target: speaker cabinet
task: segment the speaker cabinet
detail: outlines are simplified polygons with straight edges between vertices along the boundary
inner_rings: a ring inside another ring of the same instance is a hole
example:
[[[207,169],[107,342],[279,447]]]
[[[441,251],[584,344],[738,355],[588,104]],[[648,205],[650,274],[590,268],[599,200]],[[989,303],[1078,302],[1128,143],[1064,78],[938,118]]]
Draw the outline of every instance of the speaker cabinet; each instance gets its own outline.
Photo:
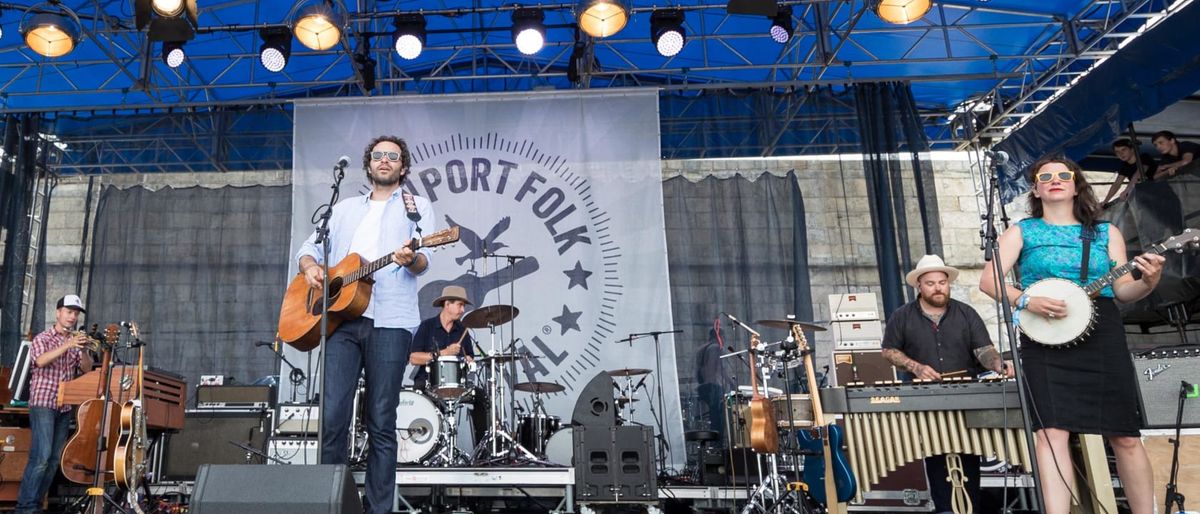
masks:
[[[1200,383],[1200,348],[1158,350],[1142,355],[1135,355],[1133,359],[1140,396],[1141,409],[1146,428],[1174,428],[1177,414],[1181,380],[1193,384]],[[1182,428],[1200,428],[1200,399],[1189,398],[1184,401]]]
[[[361,514],[362,506],[352,474],[346,465],[270,466],[205,465],[199,468],[189,510],[192,514],[244,513],[269,514]]]
[[[609,427],[587,426],[577,426],[573,429],[577,500],[582,501],[656,501],[658,497],[655,470],[654,434],[652,427],[638,426],[615,426]]]
[[[189,411],[185,414],[184,427],[179,433],[170,434],[163,464],[162,479],[170,481],[189,481],[196,477],[197,469],[203,464],[262,464],[263,458],[234,444],[235,442],[265,453],[267,438],[272,426],[268,411]]]

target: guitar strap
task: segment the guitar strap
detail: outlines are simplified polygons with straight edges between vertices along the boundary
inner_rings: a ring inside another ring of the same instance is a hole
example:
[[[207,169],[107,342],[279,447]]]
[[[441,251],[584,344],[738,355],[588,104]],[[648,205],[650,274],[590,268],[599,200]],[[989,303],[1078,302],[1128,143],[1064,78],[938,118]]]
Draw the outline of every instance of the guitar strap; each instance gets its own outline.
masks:
[[[1085,226],[1081,228],[1081,238],[1083,241],[1082,258],[1080,274],[1080,285],[1087,285],[1090,250],[1091,243],[1094,237],[1094,228],[1090,226]]]

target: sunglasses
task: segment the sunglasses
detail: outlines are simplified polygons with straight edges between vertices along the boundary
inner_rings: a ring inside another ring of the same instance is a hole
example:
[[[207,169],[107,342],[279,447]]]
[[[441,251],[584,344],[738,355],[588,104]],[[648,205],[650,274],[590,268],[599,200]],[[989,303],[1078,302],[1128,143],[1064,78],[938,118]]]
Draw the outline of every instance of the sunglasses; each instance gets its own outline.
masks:
[[[386,157],[387,160],[393,162],[400,162],[400,153],[392,151],[385,152],[381,151],[371,151],[370,156],[372,161],[381,161]]]
[[[1035,178],[1037,182],[1042,183],[1050,182],[1056,179],[1063,182],[1073,181],[1074,175],[1074,171],[1069,171],[1049,172],[1042,172],[1037,174]]]

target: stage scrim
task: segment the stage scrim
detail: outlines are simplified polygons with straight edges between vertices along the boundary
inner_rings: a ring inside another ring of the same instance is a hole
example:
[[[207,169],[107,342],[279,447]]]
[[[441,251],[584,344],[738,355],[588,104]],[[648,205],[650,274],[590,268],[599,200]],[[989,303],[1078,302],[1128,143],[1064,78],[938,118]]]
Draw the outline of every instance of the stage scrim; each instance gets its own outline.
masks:
[[[518,347],[539,358],[527,362],[519,380],[555,381],[568,389],[548,399],[548,411],[568,422],[577,391],[600,370],[656,367],[653,339],[637,340],[631,345],[615,343],[630,333],[672,329],[662,202],[657,92],[611,91],[603,92],[551,92],[298,102],[295,109],[292,252],[313,229],[312,212],[329,199],[333,165],[342,154],[351,157],[342,191],[343,200],[368,190],[361,164],[365,144],[376,135],[391,134],[407,139],[414,161],[406,189],[433,202],[438,229],[459,224],[463,241],[435,253],[429,271],[420,279],[422,318],[436,314],[430,303],[447,283],[465,286],[474,305],[512,304],[521,310],[519,317],[496,333],[496,345],[517,337]],[[683,462],[682,430],[673,338],[664,336],[659,357],[668,435],[676,462]],[[649,399],[660,378],[652,374],[638,394],[633,420],[653,425]],[[485,350],[491,351],[492,337],[486,330],[474,330],[474,336]],[[492,253],[527,256],[518,260],[483,258],[484,245]],[[280,399],[290,399],[291,386],[283,384]],[[528,407],[528,393],[516,393],[519,400]],[[296,354],[294,361],[302,365],[309,359]]]

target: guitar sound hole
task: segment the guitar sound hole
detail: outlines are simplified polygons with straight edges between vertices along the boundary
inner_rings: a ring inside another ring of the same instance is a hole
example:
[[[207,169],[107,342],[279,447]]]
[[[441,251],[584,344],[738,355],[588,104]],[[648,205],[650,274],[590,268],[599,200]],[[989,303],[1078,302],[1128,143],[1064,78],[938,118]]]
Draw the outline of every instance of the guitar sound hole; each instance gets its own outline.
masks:
[[[342,279],[339,277],[329,281],[328,289],[329,297],[329,303],[331,306],[337,301],[342,285]],[[310,294],[310,315],[315,316],[319,316],[322,311],[322,303],[319,294],[319,290],[313,290]]]

